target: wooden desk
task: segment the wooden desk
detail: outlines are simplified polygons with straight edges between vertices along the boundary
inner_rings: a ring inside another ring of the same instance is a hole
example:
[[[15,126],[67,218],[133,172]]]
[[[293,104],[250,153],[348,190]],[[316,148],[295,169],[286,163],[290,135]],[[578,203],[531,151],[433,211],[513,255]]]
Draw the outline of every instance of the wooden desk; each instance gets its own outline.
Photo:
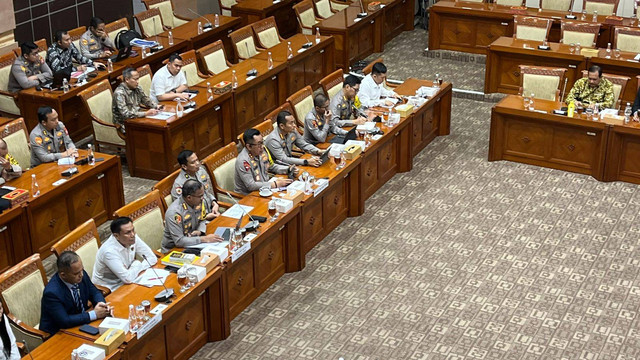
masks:
[[[233,141],[231,123],[233,110],[232,105],[232,95],[229,93],[214,97],[210,103],[207,99],[206,88],[206,83],[204,88],[195,87],[199,92],[192,101],[196,101],[196,107],[193,111],[186,113],[180,118],[174,116],[165,121],[147,118],[139,118],[126,120],[126,137],[128,166],[132,176],[156,179],[161,179],[178,169],[177,156],[182,150],[189,149],[195,151],[201,159],[205,157],[229,142]],[[164,101],[166,111],[175,113],[175,101]]]
[[[150,53],[143,59],[139,52],[140,48],[135,48],[137,55],[122,60],[114,64],[114,70],[110,75],[112,86],[117,86],[116,82],[116,78],[121,75],[123,70],[128,67],[136,68],[148,64],[154,73],[164,65],[162,62],[168,58],[174,52],[180,53],[189,49],[190,44],[187,40],[179,39],[174,36],[174,44],[169,46],[167,37],[159,36],[148,38],[148,40],[156,41],[163,46],[162,50]],[[120,67],[116,69],[115,64]]]
[[[276,3],[271,0],[243,0],[232,6],[231,10],[234,17],[239,17],[243,20],[241,26],[247,25],[274,15],[280,35],[285,38],[290,37],[298,31],[298,27],[297,18],[292,6],[299,2],[298,0],[282,0]]]
[[[625,91],[621,96],[623,102],[621,107],[623,111],[627,101],[633,104],[637,93],[637,75],[640,74],[640,63],[632,59],[637,55],[637,53],[625,52],[621,52],[621,56],[620,59],[616,59],[612,54],[610,59],[605,58],[606,54],[605,49],[600,49],[598,57],[592,57],[588,59],[587,69],[592,65],[597,65],[601,67],[604,73],[614,74],[631,77],[630,78]]]
[[[383,11],[379,10],[374,12],[370,12],[366,17],[354,23],[360,8],[351,6],[318,23],[317,28],[318,26],[322,35],[329,35],[334,36],[335,42],[335,63],[336,67],[346,69],[356,61],[363,59],[375,52],[383,52],[383,22],[381,18]]]
[[[83,338],[60,332],[54,335],[41,345],[35,349],[32,349],[30,356],[28,355],[22,358],[24,360],[66,360],[71,358],[71,352],[83,344],[88,344],[92,346],[93,342]],[[105,360],[121,360],[123,351],[120,348],[106,356]]]
[[[315,42],[315,36],[308,36],[298,33],[266,51],[262,51],[253,57],[255,58],[267,60],[268,56],[267,52],[271,52],[273,61],[283,62],[287,63],[286,76],[287,90],[287,94],[292,94],[308,85],[312,86],[315,89],[319,87],[319,80],[320,80],[335,70],[334,45],[334,41],[333,37],[321,36],[320,44]],[[287,58],[287,42],[291,42],[291,46],[294,56],[290,59]],[[311,41],[314,46],[301,52],[298,52],[306,42]]]
[[[582,70],[586,69],[586,58],[579,54],[570,54],[569,45],[554,43],[548,43],[552,50],[538,50],[537,47],[541,42],[514,39],[510,37],[500,37],[488,47],[485,77],[485,84],[484,93],[500,92],[510,94],[517,94],[520,86],[520,78],[519,65],[530,65],[566,68],[567,87],[565,92],[569,92],[573,83],[582,76]]]
[[[383,0],[379,2],[384,6],[382,10],[383,28],[383,45],[385,44],[404,31],[411,31],[414,27],[414,4],[415,0]],[[369,4],[374,0],[367,0],[362,1],[364,8],[367,9]],[[360,7],[359,1],[353,1],[350,6],[356,7]]]
[[[32,254],[30,245],[28,221],[26,212],[23,206],[15,206],[15,207],[5,210],[0,215],[0,273],[6,271],[11,267]]]
[[[640,157],[637,155],[640,154],[640,124],[634,122],[625,125],[622,121],[611,125],[608,138],[607,146],[607,150],[605,162],[604,181],[623,181],[636,184],[640,184]]]
[[[97,225],[103,224],[119,208],[124,205],[124,193],[122,179],[122,170],[119,158],[108,154],[96,153],[96,157],[106,159],[93,166],[87,165],[76,166],[79,172],[64,183],[57,186],[52,185],[56,181],[62,179],[61,173],[71,166],[59,166],[55,163],[45,163],[25,172],[22,176],[7,183],[7,185],[31,191],[31,174],[35,174],[40,188],[41,195],[34,198],[32,194],[24,207],[28,218],[30,242],[29,254],[37,252],[44,256],[51,254],[50,247],[64,236],[87,220],[93,218]],[[80,157],[86,157],[86,150],[79,150]]]
[[[609,125],[603,122],[588,120],[576,117],[572,118],[552,114],[552,110],[560,108],[561,104],[556,102],[535,99],[535,108],[547,112],[542,113],[523,110],[523,97],[510,95],[505,98],[493,107],[492,111],[488,161],[507,160],[590,175],[600,181],[604,180],[605,156]]]

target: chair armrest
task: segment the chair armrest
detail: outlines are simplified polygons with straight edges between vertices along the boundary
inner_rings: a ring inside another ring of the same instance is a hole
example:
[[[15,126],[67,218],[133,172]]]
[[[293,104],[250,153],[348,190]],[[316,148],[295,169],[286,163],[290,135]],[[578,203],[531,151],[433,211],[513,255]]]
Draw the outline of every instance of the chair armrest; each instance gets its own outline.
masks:
[[[195,19],[190,19],[184,16],[176,14],[177,13],[173,12],[173,16],[178,19],[186,21],[191,21]]]
[[[38,329],[32,327],[18,319],[14,315],[5,312],[11,323],[29,335],[34,337],[38,337],[44,340],[51,336],[48,333]]]
[[[199,68],[197,72],[197,73],[200,78],[205,79],[209,78],[211,76],[200,72]]]
[[[0,90],[0,95],[3,95],[13,97],[17,102],[18,94],[19,93],[14,93],[2,90]]]
[[[95,284],[94,284],[103,295],[105,297],[111,293],[111,290],[108,288],[101,285]]]
[[[18,341],[16,341],[16,344],[18,349],[20,353],[20,356],[23,357],[27,355],[25,344],[25,343]]]
[[[224,189],[220,188],[216,186],[215,190],[217,194],[218,193],[223,193],[227,192],[233,197],[237,199],[241,199],[245,197],[244,196],[234,191],[228,191]],[[219,203],[220,205],[220,202]]]
[[[218,201],[218,204],[220,208],[224,208],[226,209],[230,208],[233,204],[221,201]]]

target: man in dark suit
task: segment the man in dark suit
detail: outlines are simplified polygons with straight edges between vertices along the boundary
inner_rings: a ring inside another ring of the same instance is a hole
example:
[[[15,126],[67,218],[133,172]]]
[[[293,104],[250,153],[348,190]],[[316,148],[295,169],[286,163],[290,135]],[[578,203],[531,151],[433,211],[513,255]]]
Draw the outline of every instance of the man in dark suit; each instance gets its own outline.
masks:
[[[89,276],[84,270],[80,257],[72,251],[64,251],[57,260],[58,273],[54,275],[44,289],[41,307],[40,329],[50,334],[54,334],[61,329],[65,329],[89,323],[97,319],[103,318],[109,315],[111,309],[105,302],[104,297],[91,281]],[[91,311],[89,301],[94,307]]]

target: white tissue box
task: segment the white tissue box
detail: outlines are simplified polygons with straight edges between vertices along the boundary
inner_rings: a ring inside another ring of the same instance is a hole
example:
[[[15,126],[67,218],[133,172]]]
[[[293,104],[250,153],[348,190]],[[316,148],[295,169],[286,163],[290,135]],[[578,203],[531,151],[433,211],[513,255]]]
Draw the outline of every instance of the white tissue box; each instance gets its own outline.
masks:
[[[275,200],[276,207],[276,211],[280,213],[285,213],[289,211],[293,208],[294,205],[293,201],[285,199],[274,197],[273,198],[274,202]]]
[[[207,271],[205,267],[201,266],[187,265],[186,268],[192,268],[196,269],[196,273],[198,281],[199,282],[203,280],[206,277]]]
[[[105,350],[88,344],[84,344],[76,349],[80,360],[103,360],[106,356]]]
[[[99,333],[102,334],[109,329],[116,329],[123,330],[126,335],[129,331],[129,323],[128,319],[119,318],[111,317],[107,317],[99,324]]]
[[[220,246],[211,245],[206,247],[201,250],[201,258],[205,256],[216,257],[219,259],[219,262],[223,262],[229,255],[228,252],[228,248]]]

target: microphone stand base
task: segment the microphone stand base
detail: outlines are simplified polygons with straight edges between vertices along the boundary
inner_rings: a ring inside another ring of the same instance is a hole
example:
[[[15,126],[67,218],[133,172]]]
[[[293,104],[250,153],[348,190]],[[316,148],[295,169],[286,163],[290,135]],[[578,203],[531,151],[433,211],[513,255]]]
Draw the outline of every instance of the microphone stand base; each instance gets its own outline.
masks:
[[[302,48],[307,49],[313,46],[314,45],[310,42],[308,42],[304,44],[303,43]]]
[[[252,76],[254,77],[258,75],[258,71],[256,69],[252,69],[246,73],[247,77],[252,77]]]
[[[159,302],[171,303],[171,299],[174,295],[174,293],[173,289],[166,289],[168,290],[163,290],[156,295],[154,297],[155,300]]]

